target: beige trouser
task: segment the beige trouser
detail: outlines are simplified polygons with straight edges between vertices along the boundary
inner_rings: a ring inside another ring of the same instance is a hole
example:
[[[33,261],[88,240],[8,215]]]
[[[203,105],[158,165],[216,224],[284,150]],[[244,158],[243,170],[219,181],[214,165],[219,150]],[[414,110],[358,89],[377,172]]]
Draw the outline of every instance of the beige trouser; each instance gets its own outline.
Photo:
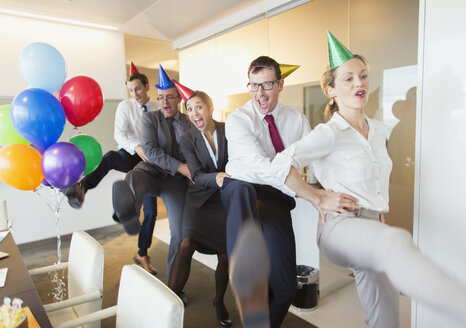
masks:
[[[399,327],[399,291],[406,295],[426,304],[463,322],[466,322],[466,287],[460,283],[425,256],[414,244],[410,234],[405,230],[385,225],[374,219],[358,218],[353,213],[334,216],[328,214],[326,224],[319,223],[318,232],[318,244],[321,251],[329,260],[338,265],[352,269],[355,274],[358,292],[362,304],[366,314],[366,322],[370,328],[385,328]]]

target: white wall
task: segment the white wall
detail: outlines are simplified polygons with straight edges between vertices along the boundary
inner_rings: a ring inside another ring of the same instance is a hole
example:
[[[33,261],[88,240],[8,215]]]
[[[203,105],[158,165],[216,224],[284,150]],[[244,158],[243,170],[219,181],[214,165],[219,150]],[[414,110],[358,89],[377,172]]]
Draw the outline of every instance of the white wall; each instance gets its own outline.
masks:
[[[422,250],[448,271],[466,284],[466,207],[464,187],[466,180],[466,59],[466,22],[464,18],[466,11],[466,2],[462,0],[420,0],[419,65],[421,72],[418,97],[417,120],[415,199],[414,236]],[[412,326],[420,328],[457,327],[464,327],[466,323],[457,323],[419,304],[413,304]]]
[[[57,236],[57,227],[54,214],[46,204],[50,202],[51,194],[49,189],[41,191],[41,195],[32,191],[22,191],[9,187],[0,182],[0,198],[7,200],[8,217],[13,220],[13,237],[18,244],[40,240]],[[81,210],[72,209],[64,198],[61,204],[59,227],[61,235],[69,234],[75,231],[92,229],[109,225],[115,224],[112,218],[111,188],[113,181],[124,178],[124,174],[116,171],[111,171],[101,182],[97,188],[87,192],[85,202]]]
[[[126,91],[124,83],[126,77],[123,33],[50,22],[0,14],[0,73],[0,97],[13,97],[28,86],[20,75],[18,64],[19,55],[24,47],[33,42],[45,42],[55,47],[63,55],[68,68],[67,80],[78,75],[86,75],[96,80],[102,88],[106,99],[122,99],[126,97]]]

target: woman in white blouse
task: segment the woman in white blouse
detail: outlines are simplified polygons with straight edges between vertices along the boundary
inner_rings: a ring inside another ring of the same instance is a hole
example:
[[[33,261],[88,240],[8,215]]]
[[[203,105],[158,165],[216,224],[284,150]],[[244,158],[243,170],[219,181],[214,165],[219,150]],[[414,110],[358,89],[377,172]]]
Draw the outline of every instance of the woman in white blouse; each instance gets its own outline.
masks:
[[[185,100],[185,105],[189,119],[195,125],[196,129],[191,129],[181,137],[181,149],[186,160],[194,183],[190,183],[186,194],[182,225],[182,233],[183,239],[173,263],[168,285],[178,295],[182,294],[182,290],[189,277],[192,256],[195,250],[208,254],[218,254],[218,265],[215,273],[216,287],[216,295],[213,301],[218,323],[222,326],[231,326],[230,316],[224,304],[224,296],[228,283],[228,259],[226,253],[226,214],[221,203],[219,189],[222,185],[224,177],[228,176],[225,172],[225,166],[228,158],[227,143],[225,136],[225,124],[212,120],[213,102],[205,92],[189,90],[190,96],[180,92]]]
[[[399,292],[425,303],[466,323],[466,288],[422,254],[412,241],[411,235],[407,231],[383,224],[383,213],[389,212],[388,197],[389,177],[392,165],[386,149],[386,129],[382,122],[371,119],[365,115],[364,108],[368,101],[369,91],[369,76],[365,60],[360,56],[349,53],[351,57],[339,66],[327,69],[320,82],[323,90],[330,99],[326,112],[331,119],[326,123],[318,125],[312,132],[277,155],[273,162],[274,174],[300,197],[311,202],[316,208],[320,208],[311,187],[304,182],[296,169],[310,165],[315,176],[325,189],[347,194],[357,199],[360,208],[354,212],[342,206],[338,214],[321,212],[321,221],[318,228],[318,244],[322,253],[335,264],[352,269],[355,275],[358,293],[366,315],[366,322],[369,327],[399,327]]]

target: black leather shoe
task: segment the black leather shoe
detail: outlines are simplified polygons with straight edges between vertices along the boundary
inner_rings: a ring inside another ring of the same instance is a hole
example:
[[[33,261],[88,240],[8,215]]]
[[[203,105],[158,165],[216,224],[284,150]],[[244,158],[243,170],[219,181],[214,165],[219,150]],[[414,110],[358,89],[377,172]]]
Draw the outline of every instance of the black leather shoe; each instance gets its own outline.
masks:
[[[232,323],[229,313],[223,303],[222,306],[217,306],[217,305],[214,298],[213,303],[213,305],[215,309],[217,317],[218,322],[221,326],[225,327],[229,327],[233,324]]]
[[[135,199],[133,193],[130,188],[128,184],[124,181],[117,181],[113,183],[112,192],[112,200],[114,212],[112,216],[115,221],[119,221],[122,225],[124,229],[128,234],[133,235],[138,234],[140,230],[140,226],[139,219],[136,212],[135,207]]]
[[[78,182],[71,186],[63,189],[62,192],[66,195],[69,204],[72,208],[79,209],[81,208],[84,201],[85,193],[86,193],[86,189],[82,183],[83,182]]]

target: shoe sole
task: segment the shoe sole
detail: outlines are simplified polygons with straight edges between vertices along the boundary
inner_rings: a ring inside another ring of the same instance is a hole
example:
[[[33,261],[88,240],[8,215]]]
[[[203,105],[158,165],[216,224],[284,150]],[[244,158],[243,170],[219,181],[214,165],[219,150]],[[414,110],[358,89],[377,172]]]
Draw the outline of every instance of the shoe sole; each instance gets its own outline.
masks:
[[[135,203],[135,199],[133,194],[128,184],[124,181],[117,181],[113,184],[112,191],[112,200],[114,211],[124,228],[127,233],[131,235],[135,235],[139,233],[140,229],[140,225],[134,205]]]
[[[79,201],[79,199],[75,198],[77,199],[72,199],[68,198],[68,202],[71,207],[75,209],[78,209],[82,208],[83,203]]]
[[[265,320],[268,321],[268,301],[265,301],[264,308],[258,312],[256,308],[252,311],[241,304],[242,299],[251,297],[255,289],[259,286],[265,286],[264,300],[268,300],[268,282],[270,274],[270,260],[265,240],[261,229],[254,222],[246,222],[241,229],[235,246],[230,259],[230,281],[238,303],[242,317],[243,323],[254,321],[257,314]]]
[[[68,202],[71,207],[75,209],[79,209],[82,207],[83,203],[83,202],[80,201],[76,194],[76,191],[73,184],[73,186],[72,186],[62,189],[63,194],[67,197]]]

